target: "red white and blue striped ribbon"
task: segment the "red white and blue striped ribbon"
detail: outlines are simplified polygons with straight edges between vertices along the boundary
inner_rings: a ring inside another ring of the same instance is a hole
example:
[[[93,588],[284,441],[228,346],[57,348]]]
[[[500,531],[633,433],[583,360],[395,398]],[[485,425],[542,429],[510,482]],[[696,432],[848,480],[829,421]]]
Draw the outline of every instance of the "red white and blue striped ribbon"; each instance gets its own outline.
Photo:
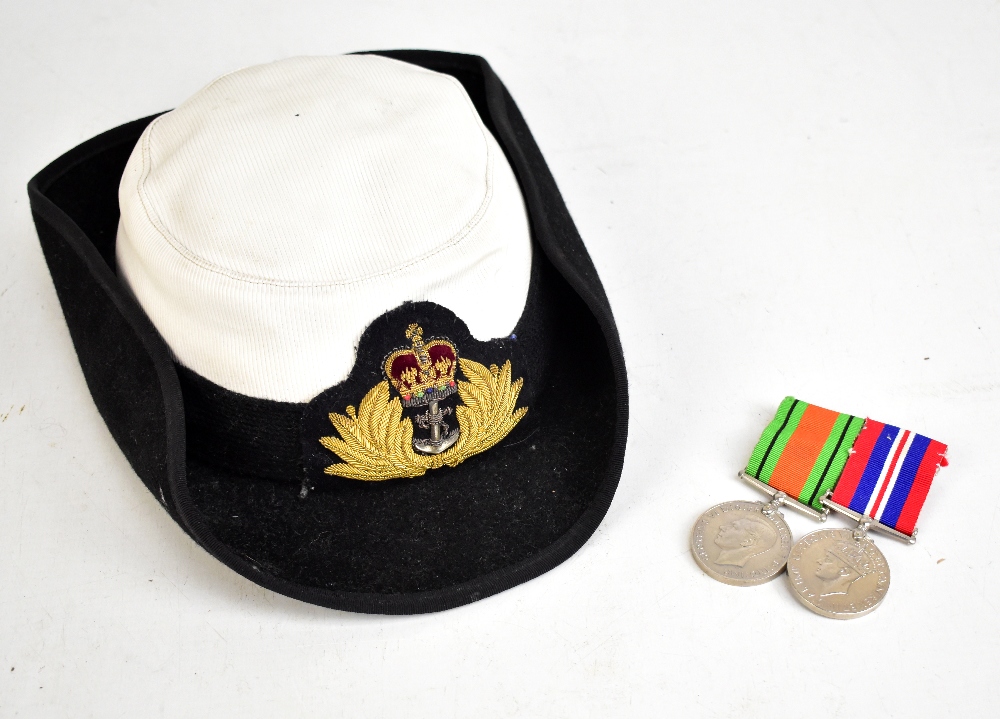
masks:
[[[832,497],[832,501],[873,519],[906,535],[912,535],[920,512],[932,482],[939,468],[947,464],[945,457],[947,446],[922,435],[898,427],[867,419],[854,445]]]

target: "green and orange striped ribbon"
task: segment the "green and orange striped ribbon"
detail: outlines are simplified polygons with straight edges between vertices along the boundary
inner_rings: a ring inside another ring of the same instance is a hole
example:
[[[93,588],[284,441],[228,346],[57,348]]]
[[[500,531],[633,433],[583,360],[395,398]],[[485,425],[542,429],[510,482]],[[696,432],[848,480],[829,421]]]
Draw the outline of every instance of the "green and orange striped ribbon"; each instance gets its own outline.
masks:
[[[801,502],[818,510],[824,509],[819,500],[835,485],[841,474],[855,440],[864,425],[864,418],[836,412],[803,402],[792,397],[786,397],[781,403],[774,418],[767,426],[752,453],[746,469],[747,474]]]

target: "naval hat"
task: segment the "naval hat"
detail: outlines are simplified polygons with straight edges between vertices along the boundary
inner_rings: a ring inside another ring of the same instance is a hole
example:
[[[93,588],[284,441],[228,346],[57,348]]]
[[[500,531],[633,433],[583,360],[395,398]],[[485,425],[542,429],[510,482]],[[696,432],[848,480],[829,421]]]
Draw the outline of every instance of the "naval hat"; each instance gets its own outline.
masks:
[[[38,235],[88,387],[111,433],[141,480],[184,531],[215,558],[257,584],[306,602],[351,611],[405,615],[447,609],[503,591],[555,567],[582,546],[605,516],[619,480],[626,444],[628,402],[625,364],[612,312],[600,280],[537,146],[509,93],[484,59],[429,51],[395,51],[342,56],[294,58],[224,74],[172,111],[125,124],[79,145],[41,171],[27,186]]]

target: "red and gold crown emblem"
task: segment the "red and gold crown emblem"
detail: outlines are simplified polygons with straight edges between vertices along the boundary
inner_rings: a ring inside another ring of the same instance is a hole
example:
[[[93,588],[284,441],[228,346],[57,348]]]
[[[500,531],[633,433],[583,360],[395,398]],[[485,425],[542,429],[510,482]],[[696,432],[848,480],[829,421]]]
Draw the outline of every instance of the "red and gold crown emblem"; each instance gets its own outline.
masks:
[[[385,360],[384,369],[386,377],[402,397],[403,405],[408,407],[425,405],[453,394],[456,390],[455,376],[458,356],[455,346],[446,339],[432,339],[424,342],[422,328],[415,323],[408,326],[406,337],[411,340],[412,347],[395,350]]]
[[[344,460],[325,468],[326,474],[367,481],[419,476],[431,469],[457,465],[466,459],[489,449],[505,438],[529,409],[515,406],[524,380],[513,379],[510,359],[500,367],[494,364],[487,366],[466,358],[459,358],[455,346],[446,339],[436,338],[424,341],[422,328],[414,323],[405,331],[412,347],[396,349],[385,358],[383,367],[386,378],[368,392],[357,407],[348,406],[344,415],[331,412],[328,417],[340,436],[319,437],[320,444]],[[404,407],[426,406],[427,410],[410,418],[402,413]],[[438,401],[456,393],[459,401],[455,406],[441,406]],[[429,436],[414,436],[414,425],[429,431]],[[459,427],[450,427],[444,418],[454,415]],[[461,369],[466,381],[456,381],[456,367]],[[400,394],[398,399],[391,396],[390,385]]]

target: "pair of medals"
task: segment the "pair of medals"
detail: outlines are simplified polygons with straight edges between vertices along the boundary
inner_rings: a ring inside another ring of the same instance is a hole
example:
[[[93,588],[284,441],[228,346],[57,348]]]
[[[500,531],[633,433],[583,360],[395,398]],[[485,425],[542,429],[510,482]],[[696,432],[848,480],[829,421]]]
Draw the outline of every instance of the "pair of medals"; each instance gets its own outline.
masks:
[[[832,411],[787,396],[762,435],[739,477],[771,496],[769,501],[729,501],[711,508],[695,523],[691,537],[692,552],[699,566],[713,579],[736,586],[752,586],[767,582],[786,570],[795,597],[811,611],[833,619],[850,619],[868,614],[880,605],[888,591],[890,576],[887,560],[868,535],[869,531],[879,532],[911,544],[917,539],[916,521],[938,469],[946,464],[946,445],[897,426]],[[824,522],[832,509],[858,523],[854,529],[824,529],[808,534],[793,544],[790,530],[779,509],[787,507]]]

